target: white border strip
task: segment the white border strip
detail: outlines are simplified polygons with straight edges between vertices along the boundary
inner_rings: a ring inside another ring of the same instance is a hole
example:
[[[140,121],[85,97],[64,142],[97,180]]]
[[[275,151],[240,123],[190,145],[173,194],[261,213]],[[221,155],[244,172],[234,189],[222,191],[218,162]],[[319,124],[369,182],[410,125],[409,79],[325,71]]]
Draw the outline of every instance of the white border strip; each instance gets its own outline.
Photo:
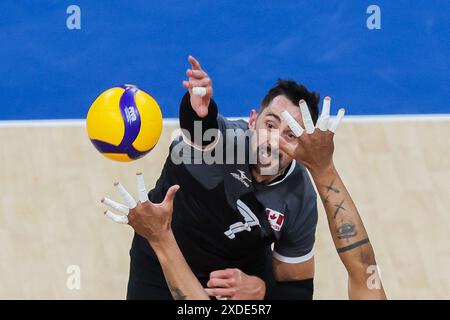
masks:
[[[62,119],[60,120],[8,120],[4,121],[4,120],[0,121],[0,128],[9,127],[63,127],[70,126],[68,127],[77,126],[85,126],[85,119]]]
[[[13,127],[78,127],[85,126],[87,120],[83,119],[47,119],[43,120],[0,120],[0,128]],[[167,125],[177,125],[180,121],[176,118],[168,118],[163,120],[163,123]]]
[[[311,250],[309,253],[303,256],[299,257],[288,257],[281,255],[275,251],[273,251],[273,257],[279,261],[291,264],[300,263],[310,260],[314,255],[314,250]]]
[[[375,123],[398,122],[445,122],[450,121],[450,113],[446,114],[410,114],[388,115],[347,115],[343,118],[343,122],[352,123]],[[248,117],[239,118],[237,117],[230,117],[226,119],[233,120],[238,120],[242,119],[248,121]],[[334,119],[336,117],[330,117],[330,119]]]
[[[397,115],[377,115],[359,116],[355,115],[353,116],[349,115],[344,117],[343,122],[350,123],[379,123],[402,122],[446,122],[450,121],[450,113],[448,114],[419,114]],[[70,127],[85,126],[85,119],[62,119],[60,120],[0,120],[0,128],[11,127]],[[166,118],[162,121],[167,125],[177,125],[179,122],[178,118]],[[236,117],[229,117],[228,120],[244,120],[248,121],[248,117],[244,117],[240,118]]]
[[[379,123],[402,122],[446,122],[450,121],[450,114],[407,114],[403,115],[380,115],[358,116],[359,115],[347,116],[347,115],[343,118],[343,122],[352,123]]]

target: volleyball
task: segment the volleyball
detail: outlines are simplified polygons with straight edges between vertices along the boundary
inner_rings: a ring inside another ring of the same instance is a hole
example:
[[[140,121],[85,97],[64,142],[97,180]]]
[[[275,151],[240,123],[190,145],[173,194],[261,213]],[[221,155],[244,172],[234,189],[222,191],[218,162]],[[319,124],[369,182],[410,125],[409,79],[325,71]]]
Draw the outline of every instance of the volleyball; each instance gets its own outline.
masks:
[[[141,158],[151,151],[157,143],[160,137],[162,129],[162,114],[159,106],[156,100],[149,94],[134,85],[125,84],[108,89],[98,96],[89,109],[86,120],[87,131],[90,140],[94,146],[101,154],[110,159],[122,162],[128,162]]]

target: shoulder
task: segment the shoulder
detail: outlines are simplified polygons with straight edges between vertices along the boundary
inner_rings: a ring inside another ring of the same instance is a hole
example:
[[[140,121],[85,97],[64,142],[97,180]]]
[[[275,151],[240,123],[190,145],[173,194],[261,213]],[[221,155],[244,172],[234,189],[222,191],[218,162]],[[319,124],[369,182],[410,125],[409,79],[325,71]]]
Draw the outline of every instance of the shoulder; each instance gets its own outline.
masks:
[[[296,163],[293,172],[289,178],[287,179],[284,187],[288,190],[285,201],[287,210],[290,214],[290,220],[296,220],[296,221],[305,219],[309,215],[316,214],[317,200],[317,195],[308,172],[303,165]]]
[[[292,172],[283,182],[279,184],[279,191],[282,195],[283,203],[283,207],[285,214],[285,232],[297,232],[299,228],[304,229],[310,227],[314,227],[317,222],[317,196],[313,184],[307,171],[304,166],[296,162]]]
[[[287,169],[289,170],[284,179],[267,186],[261,193],[256,195],[265,208],[271,226],[276,232],[276,236],[279,237],[283,234],[297,233],[299,229],[303,230],[315,227],[317,220],[317,196],[314,188],[307,171],[301,164],[294,163]]]
[[[306,169],[301,164],[296,164],[292,172],[280,185],[279,196],[282,202],[282,206],[283,210],[279,212],[270,212],[269,219],[270,226],[275,230],[275,239],[274,254],[275,258],[281,261],[289,263],[296,263],[305,261],[311,258],[313,254],[312,250],[315,240],[315,233],[318,219],[317,204],[317,197],[313,186]]]
[[[291,179],[288,179],[287,184],[291,185],[295,190],[300,191],[303,198],[312,198],[316,199],[316,193],[312,182],[308,172],[305,167],[301,164],[295,161],[295,167],[293,171]]]
[[[230,120],[219,114],[217,118],[218,119],[219,127],[222,131],[227,129],[238,130],[236,129],[246,130],[250,127],[248,127],[248,122],[244,120],[240,119],[236,120]]]

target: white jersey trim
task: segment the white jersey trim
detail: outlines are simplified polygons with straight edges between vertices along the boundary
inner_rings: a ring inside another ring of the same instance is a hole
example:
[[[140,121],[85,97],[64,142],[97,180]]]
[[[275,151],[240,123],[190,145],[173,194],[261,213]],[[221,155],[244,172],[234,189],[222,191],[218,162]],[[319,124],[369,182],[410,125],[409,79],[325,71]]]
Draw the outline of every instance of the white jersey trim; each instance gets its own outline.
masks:
[[[280,180],[270,184],[267,184],[267,186],[273,186],[278,184],[284,181],[294,170],[296,165],[296,161],[294,160],[293,160],[289,169],[287,173],[283,178],[283,179]]]
[[[196,149],[203,152],[207,152],[213,150],[221,139],[221,134],[220,130],[216,130],[218,131],[218,135],[216,139],[211,143],[205,146],[200,146],[194,143],[190,140],[184,135],[183,130],[179,130],[181,131],[181,135],[184,142],[195,149]]]

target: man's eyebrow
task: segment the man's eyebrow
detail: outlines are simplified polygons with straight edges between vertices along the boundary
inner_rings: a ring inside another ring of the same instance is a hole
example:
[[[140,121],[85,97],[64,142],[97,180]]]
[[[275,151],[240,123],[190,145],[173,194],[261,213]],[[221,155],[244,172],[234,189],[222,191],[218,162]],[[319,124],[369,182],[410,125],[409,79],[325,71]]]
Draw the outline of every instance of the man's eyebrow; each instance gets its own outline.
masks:
[[[266,116],[271,116],[275,118],[277,118],[275,119],[279,121],[277,122],[281,122],[281,118],[277,115],[271,112],[269,113],[267,113]]]

